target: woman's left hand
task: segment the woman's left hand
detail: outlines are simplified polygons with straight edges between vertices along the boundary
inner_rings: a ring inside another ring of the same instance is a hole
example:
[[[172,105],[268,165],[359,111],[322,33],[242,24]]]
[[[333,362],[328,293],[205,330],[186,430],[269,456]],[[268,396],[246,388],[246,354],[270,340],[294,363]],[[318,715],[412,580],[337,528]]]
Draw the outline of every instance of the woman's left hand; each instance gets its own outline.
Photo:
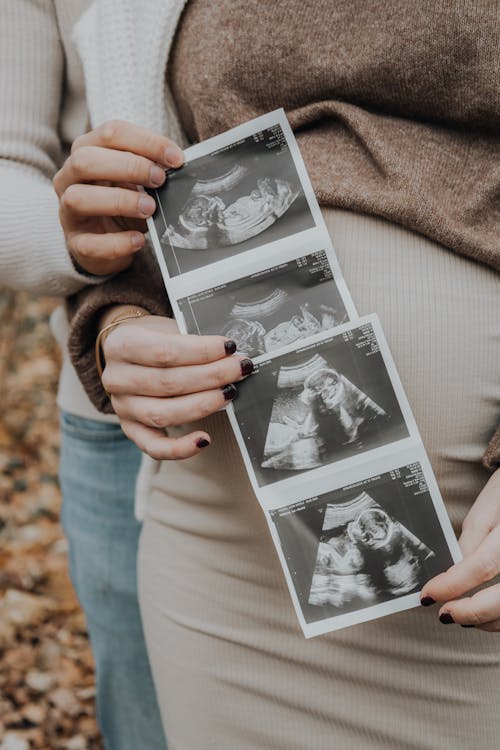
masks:
[[[421,598],[425,604],[431,604],[433,600],[441,603],[439,614],[441,622],[448,624],[455,623],[492,632],[500,632],[500,583],[494,584],[466,597],[471,590],[488,582],[500,574],[500,468],[492,476],[478,497],[464,521],[459,542],[464,558],[445,572],[430,580],[422,589]]]

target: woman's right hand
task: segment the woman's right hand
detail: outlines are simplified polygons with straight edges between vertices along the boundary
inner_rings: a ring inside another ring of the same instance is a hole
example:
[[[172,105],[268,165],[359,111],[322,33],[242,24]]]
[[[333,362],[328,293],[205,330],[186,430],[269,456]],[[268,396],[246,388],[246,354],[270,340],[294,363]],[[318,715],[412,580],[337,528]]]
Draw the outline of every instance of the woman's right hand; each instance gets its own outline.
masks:
[[[251,360],[234,354],[237,345],[222,336],[181,335],[174,320],[162,316],[147,316],[124,321],[109,332],[102,345],[106,363],[102,378],[103,385],[110,396],[113,407],[120,420],[123,431],[144,452],[157,460],[189,458],[210,444],[210,435],[204,431],[197,430],[178,438],[169,437],[163,432],[166,428],[194,422],[219,410],[238,395],[234,383],[249,375],[254,368]],[[101,320],[101,328],[125,314],[137,311],[124,307],[114,307]]]
[[[169,139],[148,129],[123,121],[109,121],[76,139],[72,147],[71,154],[54,178],[53,184],[59,198],[61,223],[69,251],[79,266],[89,273],[96,275],[115,273],[124,269],[131,263],[133,254],[144,245],[144,233],[147,228],[145,220],[153,214],[156,208],[154,199],[143,191],[138,191],[138,186],[153,188],[161,186],[165,182],[167,168],[180,167],[184,160],[183,151]]]

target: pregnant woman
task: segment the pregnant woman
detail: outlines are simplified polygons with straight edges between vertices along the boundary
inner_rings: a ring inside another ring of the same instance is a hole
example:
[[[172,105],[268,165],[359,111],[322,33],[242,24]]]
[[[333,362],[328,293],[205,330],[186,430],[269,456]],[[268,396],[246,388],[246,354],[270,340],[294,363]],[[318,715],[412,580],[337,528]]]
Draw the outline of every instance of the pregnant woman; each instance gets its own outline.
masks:
[[[94,16],[100,42],[123,39],[120,55],[103,54],[102,79],[92,75],[92,14],[79,29],[95,128],[79,139],[55,182],[69,248],[91,272],[98,261],[111,273],[130,259],[132,235],[156,206],[133,186],[147,183],[174,147],[158,130],[183,143],[204,139],[261,113],[283,105],[296,135],[348,284],[360,313],[378,311],[464,552],[464,561],[424,586],[422,604],[436,604],[306,641],[300,632],[274,549],[222,406],[237,394],[237,383],[252,371],[252,363],[235,354],[231,340],[216,336],[178,336],[155,262],[147,250],[139,252],[128,269],[72,298],[71,354],[83,383],[97,408],[117,413],[126,434],[159,462],[151,478],[139,559],[142,614],[162,714],[171,750],[276,750],[496,748],[499,732],[500,657],[497,638],[486,631],[500,630],[500,590],[493,580],[500,571],[500,474],[490,475],[500,458],[499,405],[500,250],[497,239],[498,149],[498,76],[495,72],[495,4],[481,1],[469,15],[461,3],[317,3],[191,0],[186,6],[166,1],[153,3],[155,14],[114,2],[116,12]],[[120,98],[112,113],[147,124],[153,131],[117,120],[102,126],[103,103]],[[94,359],[94,341],[102,329],[105,366],[101,384]]]

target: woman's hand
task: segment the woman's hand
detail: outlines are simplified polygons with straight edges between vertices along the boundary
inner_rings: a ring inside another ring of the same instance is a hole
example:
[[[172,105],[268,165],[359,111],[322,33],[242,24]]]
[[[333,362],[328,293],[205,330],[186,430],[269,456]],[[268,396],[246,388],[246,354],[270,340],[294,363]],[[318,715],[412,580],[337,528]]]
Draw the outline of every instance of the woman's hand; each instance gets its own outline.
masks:
[[[439,612],[440,619],[444,624],[458,623],[464,626],[472,626],[487,631],[500,632],[500,583],[494,584],[471,595],[465,596],[471,590],[488,582],[500,573],[500,468],[492,476],[482,491],[466,517],[459,543],[464,556],[463,560],[429,581],[422,589],[422,600],[425,605],[431,604],[435,601],[442,603]]]
[[[107,335],[102,345],[106,363],[102,378],[103,386],[110,395],[113,407],[120,420],[123,431],[143,451],[156,459],[178,459],[193,456],[210,443],[210,435],[199,430],[178,438],[167,437],[163,429],[199,420],[219,410],[238,394],[234,383],[241,380],[253,371],[253,363],[249,359],[234,355],[236,344],[221,336],[180,335],[174,320],[157,316],[147,316],[122,322]],[[131,308],[115,307],[102,318],[101,328],[125,314],[130,313]]]
[[[60,218],[69,251],[79,265],[87,272],[98,275],[119,272],[130,264],[133,254],[144,245],[145,220],[155,212],[155,201],[151,196],[137,190],[137,186],[158,187],[165,182],[167,168],[181,166],[184,160],[182,150],[167,138],[147,129],[122,121],[109,121],[76,139],[73,144],[71,154],[54,178],[53,184],[60,201]]]

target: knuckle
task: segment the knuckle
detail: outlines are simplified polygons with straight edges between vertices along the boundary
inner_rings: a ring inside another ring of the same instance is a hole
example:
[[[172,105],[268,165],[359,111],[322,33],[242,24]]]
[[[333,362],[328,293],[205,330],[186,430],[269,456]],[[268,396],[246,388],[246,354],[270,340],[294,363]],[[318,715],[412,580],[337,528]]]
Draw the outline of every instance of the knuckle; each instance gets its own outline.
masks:
[[[117,384],[115,379],[112,374],[109,367],[105,367],[102,376],[101,381],[104,388],[108,393],[112,393],[115,389]],[[118,402],[117,404],[118,408],[120,405]],[[116,403],[113,403],[114,408]]]
[[[473,605],[468,611],[467,616],[467,624],[479,625],[484,623],[488,619],[485,615],[485,613],[481,611],[478,607]]]
[[[483,583],[492,579],[497,574],[498,570],[498,564],[496,559],[492,556],[485,556],[480,558],[476,564],[478,576],[481,582]]]
[[[121,257],[121,243],[119,235],[115,234],[108,235],[108,246],[106,250],[106,259],[111,260],[115,260]]]
[[[78,186],[73,184],[73,185],[68,186],[61,196],[60,201],[62,208],[63,208],[69,211],[74,211],[77,207],[80,201],[81,197],[80,192]]]
[[[145,151],[148,153],[160,152],[161,138],[157,134],[153,132],[148,132],[144,139],[144,143]]]
[[[63,168],[60,168],[55,174],[52,180],[52,184],[55,191],[57,195],[60,195],[61,190],[62,176]]]
[[[200,337],[200,351],[201,361],[204,363],[209,363],[211,359],[209,345],[208,340],[204,337]]]
[[[147,422],[152,426],[160,429],[168,426],[168,420],[167,416],[160,407],[154,406],[149,409],[146,416]]]
[[[166,397],[170,397],[178,395],[179,389],[178,383],[170,370],[164,370],[159,373],[159,383],[162,393]]]
[[[173,352],[168,341],[164,340],[153,346],[151,352],[152,360],[153,364],[160,366],[167,366],[171,365]]]
[[[79,135],[73,142],[71,148],[71,152],[72,156],[79,148],[81,148],[85,140],[85,135]]]
[[[92,254],[89,246],[84,236],[80,234],[75,234],[68,243],[68,247],[73,254],[78,257],[91,257]]]
[[[145,181],[146,174],[147,170],[146,170],[142,159],[133,154],[127,154],[125,167],[127,176],[130,182],[135,183],[141,183]]]
[[[89,151],[88,147],[80,147],[71,157],[71,166],[73,171],[78,178],[84,178],[87,172],[89,164]]]
[[[221,387],[228,383],[231,379],[226,371],[226,369],[221,362],[217,362],[213,364],[213,372],[214,382],[216,386]]]
[[[98,128],[100,141],[106,147],[112,147],[116,142],[124,123],[120,120],[116,119],[112,119],[105,122]]]
[[[211,415],[218,407],[214,406],[214,402],[212,398],[208,395],[202,398],[200,406],[200,416],[203,418]]]
[[[115,208],[114,213],[118,216],[123,216],[127,214],[129,206],[129,191],[124,188],[114,188],[114,202]]]

